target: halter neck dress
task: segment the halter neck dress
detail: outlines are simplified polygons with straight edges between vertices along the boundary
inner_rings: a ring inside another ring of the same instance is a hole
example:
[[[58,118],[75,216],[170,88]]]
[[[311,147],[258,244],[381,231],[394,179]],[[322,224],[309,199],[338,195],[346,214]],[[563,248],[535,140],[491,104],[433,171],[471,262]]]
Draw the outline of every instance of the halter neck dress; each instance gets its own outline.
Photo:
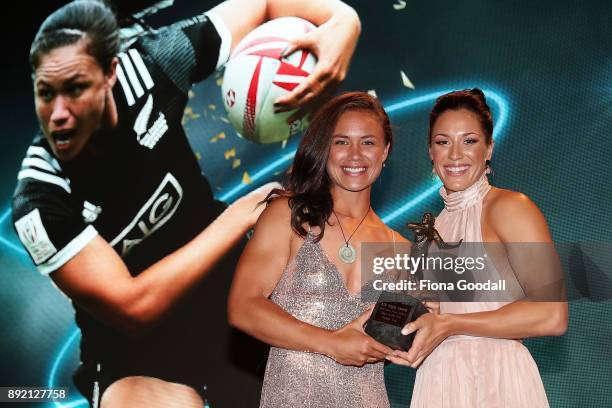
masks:
[[[418,369],[411,404],[411,408],[455,408],[494,407],[517,408],[526,407],[533,408],[549,406],[541,378],[536,364],[526,347],[519,341],[515,340],[459,335],[446,338],[427,358]],[[436,219],[435,227],[446,242],[458,242],[461,238],[465,242],[482,242],[481,217],[484,198],[491,188],[485,175],[466,190],[447,194],[443,186],[439,191],[446,206]],[[440,302],[440,313],[451,313],[456,314],[495,310],[510,302],[488,301],[468,302]]]

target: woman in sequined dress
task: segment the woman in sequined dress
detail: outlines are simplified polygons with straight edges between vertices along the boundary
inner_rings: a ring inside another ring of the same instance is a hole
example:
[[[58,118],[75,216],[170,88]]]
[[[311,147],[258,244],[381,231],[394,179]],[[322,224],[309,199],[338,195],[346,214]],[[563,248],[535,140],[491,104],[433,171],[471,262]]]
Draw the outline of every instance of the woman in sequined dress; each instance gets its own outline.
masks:
[[[384,383],[383,360],[393,351],[364,334],[363,327],[371,312],[371,299],[362,296],[367,287],[360,277],[361,242],[390,242],[406,240],[385,225],[370,207],[371,186],[380,174],[392,145],[392,135],[388,117],[377,100],[365,93],[355,92],[341,95],[331,100],[315,115],[298,149],[284,190],[273,191],[269,197],[267,207],[258,221],[254,233],[239,262],[230,293],[228,309],[231,324],[272,346],[267,363],[260,407],[389,407]],[[356,251],[354,263],[345,256],[343,261],[339,251],[348,242]]]
[[[440,313],[426,314],[404,328],[404,334],[418,330],[412,347],[408,352],[396,351],[388,358],[396,363],[418,368],[411,406],[415,408],[530,407],[548,407],[547,398],[537,366],[521,339],[528,337],[562,335],[567,327],[568,318],[567,303],[562,301],[562,278],[554,267],[549,275],[543,263],[519,280],[528,300],[508,301],[497,298],[477,298],[471,302],[440,302]],[[534,203],[523,194],[490,186],[487,175],[493,150],[491,113],[481,90],[474,89],[443,94],[437,101],[430,115],[429,152],[435,172],[444,183],[440,191],[445,205],[434,225],[446,242],[487,243],[486,249],[505,248],[505,253],[487,266],[493,274],[511,270],[516,274],[522,273],[516,267],[524,244],[509,243],[527,243],[543,254],[548,251],[557,259],[545,219]],[[561,288],[535,301],[541,287]],[[544,281],[555,285],[539,285]]]

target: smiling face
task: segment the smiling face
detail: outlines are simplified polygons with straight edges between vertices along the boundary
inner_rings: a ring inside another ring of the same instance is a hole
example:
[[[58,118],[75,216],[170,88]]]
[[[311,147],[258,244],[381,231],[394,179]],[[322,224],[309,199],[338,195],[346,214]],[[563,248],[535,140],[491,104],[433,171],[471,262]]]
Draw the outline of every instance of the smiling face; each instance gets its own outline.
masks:
[[[74,44],[57,48],[42,56],[35,72],[34,85],[36,112],[43,132],[55,156],[61,161],[73,160],[80,153],[95,131],[101,127],[108,99],[111,95],[111,89],[115,82],[115,61],[111,68],[110,73],[106,74],[93,56],[87,53],[86,40],[82,40]]]
[[[487,144],[484,133],[477,116],[469,110],[465,109],[448,110],[440,114],[432,128],[429,152],[435,171],[441,179],[448,193],[465,190],[477,181],[485,171],[486,161],[491,159],[493,143]]]
[[[372,185],[382,170],[382,166],[388,155],[389,145],[385,140],[384,130],[376,115],[366,110],[354,110],[344,112],[339,118],[334,129],[326,168],[333,187],[355,192],[365,190]]]

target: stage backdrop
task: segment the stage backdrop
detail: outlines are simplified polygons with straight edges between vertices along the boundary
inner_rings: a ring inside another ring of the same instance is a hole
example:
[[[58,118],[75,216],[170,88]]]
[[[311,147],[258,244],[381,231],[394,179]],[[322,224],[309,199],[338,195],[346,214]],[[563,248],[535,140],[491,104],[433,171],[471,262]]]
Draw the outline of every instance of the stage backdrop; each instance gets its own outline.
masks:
[[[403,225],[427,210],[437,212],[442,208],[437,183],[430,178],[431,168],[426,151],[427,114],[436,97],[446,91],[478,86],[484,90],[494,113],[495,124],[492,185],[526,193],[543,210],[555,241],[564,244],[562,254],[571,295],[569,331],[564,337],[532,339],[525,342],[537,363],[552,407],[608,407],[612,398],[612,359],[608,358],[612,345],[611,258],[610,251],[612,224],[609,207],[612,200],[612,185],[607,178],[612,150],[609,134],[612,122],[612,59],[610,7],[607,1],[549,1],[530,2],[367,0],[350,2],[361,15],[363,30],[349,74],[341,90],[363,90],[375,93],[391,115],[396,141],[392,155],[375,189],[373,206],[388,224],[409,236]],[[0,386],[71,386],[71,403],[56,406],[85,406],[70,383],[70,374],[78,362],[78,336],[70,302],[53,287],[49,279],[39,275],[15,238],[8,210],[20,162],[36,128],[26,52],[44,12],[51,11],[58,2],[44,2],[37,18],[30,19],[27,14],[3,17],[10,30],[12,63],[2,67],[8,90],[1,100],[4,131],[0,179],[0,261],[1,353]],[[184,121],[194,150],[219,199],[230,201],[267,181],[278,178],[289,166],[298,138],[265,147],[241,140],[224,119],[220,87],[222,76],[220,72],[194,88]],[[387,386],[393,407],[408,407],[414,378],[413,370],[390,365],[386,369]],[[178,1],[175,6],[152,19],[157,25],[204,11],[214,3]]]

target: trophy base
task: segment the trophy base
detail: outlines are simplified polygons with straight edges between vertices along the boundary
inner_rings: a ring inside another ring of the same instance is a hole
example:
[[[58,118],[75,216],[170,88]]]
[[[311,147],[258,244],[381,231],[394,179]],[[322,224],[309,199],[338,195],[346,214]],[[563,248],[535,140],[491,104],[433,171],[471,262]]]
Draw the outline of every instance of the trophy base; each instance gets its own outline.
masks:
[[[415,320],[423,314],[428,313],[428,309],[424,306],[420,300],[405,293],[395,293],[383,291],[380,296],[370,317],[364,326],[365,332],[380,343],[384,344],[393,349],[407,351],[411,346],[416,333],[412,333],[408,335],[402,335],[401,330],[407,324]]]

